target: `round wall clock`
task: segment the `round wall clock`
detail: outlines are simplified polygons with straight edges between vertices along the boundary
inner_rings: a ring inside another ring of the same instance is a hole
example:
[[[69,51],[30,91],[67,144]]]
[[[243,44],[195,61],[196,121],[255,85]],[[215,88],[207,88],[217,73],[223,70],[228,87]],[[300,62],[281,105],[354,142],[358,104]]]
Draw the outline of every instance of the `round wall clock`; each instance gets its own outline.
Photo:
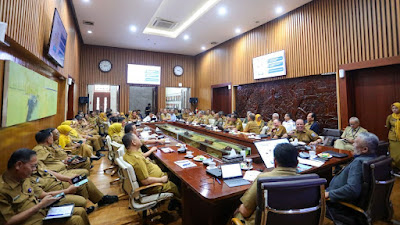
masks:
[[[100,71],[104,72],[108,72],[111,71],[112,67],[112,63],[108,60],[102,60],[100,61],[98,66],[99,66]]]
[[[177,66],[174,67],[173,71],[176,76],[182,76],[184,71],[182,66],[177,65]]]

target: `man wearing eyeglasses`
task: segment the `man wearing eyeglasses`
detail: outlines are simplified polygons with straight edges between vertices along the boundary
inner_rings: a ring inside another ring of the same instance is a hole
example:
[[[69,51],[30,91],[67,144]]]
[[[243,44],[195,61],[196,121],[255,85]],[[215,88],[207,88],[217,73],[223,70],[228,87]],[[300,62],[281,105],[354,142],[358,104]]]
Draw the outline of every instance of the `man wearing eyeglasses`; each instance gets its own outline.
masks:
[[[354,149],[353,145],[354,141],[358,136],[361,133],[366,132],[368,131],[364,128],[360,126],[360,122],[358,118],[356,117],[350,117],[349,122],[350,126],[346,127],[342,135],[341,134],[341,139],[336,140],[334,144],[334,148],[341,149],[349,150],[353,151]]]

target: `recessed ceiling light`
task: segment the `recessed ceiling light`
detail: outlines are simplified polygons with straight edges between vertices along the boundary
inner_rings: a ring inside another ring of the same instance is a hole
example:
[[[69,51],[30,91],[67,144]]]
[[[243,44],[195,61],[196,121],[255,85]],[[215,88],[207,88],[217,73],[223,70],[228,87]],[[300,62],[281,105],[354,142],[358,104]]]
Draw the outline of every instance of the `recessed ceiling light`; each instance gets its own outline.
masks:
[[[94,33],[90,30],[88,30],[87,33],[91,34]]]
[[[190,39],[189,38],[189,35],[184,35],[183,39],[186,40]]]
[[[218,11],[219,15],[225,15],[227,13],[227,9],[224,7],[220,7]]]
[[[83,2],[88,3],[91,1],[89,0],[83,0]]]
[[[275,10],[277,14],[279,14],[283,12],[283,8],[281,7],[277,7]]]
[[[135,32],[137,31],[137,27],[133,25],[130,26],[130,31]]]
[[[241,33],[241,29],[240,28],[236,28],[235,31],[236,34],[240,34]]]
[[[206,47],[204,46],[201,47],[202,50],[206,50]]]

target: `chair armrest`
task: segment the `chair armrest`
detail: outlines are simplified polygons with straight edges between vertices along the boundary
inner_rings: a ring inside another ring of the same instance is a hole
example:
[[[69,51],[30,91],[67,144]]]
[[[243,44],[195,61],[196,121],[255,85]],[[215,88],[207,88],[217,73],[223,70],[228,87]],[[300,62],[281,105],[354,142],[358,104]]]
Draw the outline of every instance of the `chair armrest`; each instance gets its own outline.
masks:
[[[149,185],[138,187],[140,188],[135,189],[133,193],[133,196],[135,199],[138,195],[139,197],[140,191],[150,188],[164,185],[161,183],[154,183]]]
[[[356,206],[350,203],[340,201],[339,203],[354,210],[363,214],[365,213],[364,210],[359,207]]]
[[[230,224],[235,225],[243,225],[243,224],[240,219],[236,218],[232,218],[231,222],[233,222]]]

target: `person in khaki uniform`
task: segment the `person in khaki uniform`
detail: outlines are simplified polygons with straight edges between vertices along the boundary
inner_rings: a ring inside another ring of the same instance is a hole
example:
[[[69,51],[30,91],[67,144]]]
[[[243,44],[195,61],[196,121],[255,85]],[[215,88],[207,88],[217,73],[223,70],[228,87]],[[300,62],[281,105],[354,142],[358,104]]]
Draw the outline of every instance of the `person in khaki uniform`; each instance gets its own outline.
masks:
[[[296,129],[289,133],[283,136],[283,138],[285,138],[289,137],[294,139],[297,138],[299,142],[300,141],[307,143],[305,144],[315,145],[321,143],[322,143],[322,139],[314,132],[312,130],[306,129],[304,124],[304,120],[300,119],[299,118],[296,122]]]
[[[192,112],[190,112],[188,118],[186,120],[187,122],[192,123],[196,118]]]
[[[194,120],[193,123],[202,124],[209,124],[208,116],[206,116],[204,111],[200,111]]]
[[[43,164],[39,162],[36,171],[33,172],[30,178],[32,185],[36,185],[44,191],[49,193],[61,191],[67,194],[64,203],[74,202],[77,206],[86,207],[86,199],[88,199],[95,204],[98,203],[99,206],[101,206],[114,203],[119,200],[117,196],[104,195],[95,185],[89,178],[88,182],[78,187],[71,185],[73,176],[67,176],[48,170]],[[93,207],[90,211],[94,211]]]
[[[104,143],[101,136],[97,134],[97,132],[91,129],[87,128],[83,121],[84,121],[82,117],[81,116],[77,116],[75,117],[78,122],[76,125],[76,129],[78,133],[78,138],[87,140],[87,143],[92,146],[95,151],[103,150],[104,144]]]
[[[43,219],[47,213],[47,207],[61,198],[55,198],[51,195],[45,192],[37,186],[32,186],[29,178],[36,167],[37,161],[36,152],[29,149],[19,149],[13,153],[9,159],[6,172],[0,176],[0,224],[22,224],[27,225],[56,224],[79,225],[86,225],[90,224],[88,217],[84,208],[80,207],[75,207],[72,217],[53,221],[46,221],[44,224]],[[39,203],[38,198],[42,199]]]
[[[238,131],[243,131],[242,121],[238,118],[237,114],[231,114],[229,118],[227,123],[225,124],[225,128],[232,129],[234,129]]]
[[[276,146],[274,150],[274,158],[275,168],[270,172],[266,172],[259,174],[257,178],[250,187],[241,198],[240,200],[242,203],[236,211],[234,217],[240,220],[242,220],[243,224],[250,225],[255,225],[255,210],[257,206],[257,179],[264,177],[287,176],[291,176],[296,175],[296,170],[298,162],[297,158],[298,152],[296,148],[290,144],[284,143]]]
[[[83,144],[77,143],[73,143],[71,138],[69,135],[70,133],[73,129],[68,125],[61,125],[57,127],[58,132],[59,131],[60,135],[58,144],[65,150],[71,151],[73,155],[74,154],[79,155],[83,157],[89,157],[92,159],[97,160],[100,158],[93,154],[93,150],[92,147],[83,142],[81,143]]]
[[[160,115],[161,121],[166,121],[171,120],[171,115],[166,111],[168,110],[164,109],[162,111],[161,117]]]
[[[274,113],[273,112],[272,119],[267,122],[267,125],[262,128],[261,133],[261,134],[265,134],[272,130],[274,127],[273,122],[275,119],[279,120],[279,115],[278,113]]]
[[[214,116],[215,121],[214,122],[213,126],[222,127],[223,127],[224,123],[223,116],[223,112],[221,111],[217,113]]]
[[[153,187],[145,190],[145,193],[153,194],[161,192],[166,192],[173,193],[175,197],[179,199],[181,195],[180,194],[176,185],[172,182],[168,180],[168,175],[161,170],[160,167],[155,164],[148,159],[144,157],[142,152],[139,151],[142,144],[139,138],[135,135],[131,133],[126,133],[123,138],[123,143],[127,151],[123,158],[127,162],[134,168],[137,179],[141,185],[148,185],[158,183],[162,183],[162,185]]]
[[[260,133],[260,128],[257,123],[256,121],[255,123],[255,115],[254,113],[250,113],[248,116],[248,124],[247,122],[246,126],[243,131],[246,132],[248,132],[258,134]]]
[[[359,119],[356,117],[350,117],[349,122],[350,126],[346,127],[342,135],[341,134],[341,139],[336,140],[334,144],[334,148],[341,149],[349,150],[353,151],[354,149],[353,144],[355,139],[360,133],[367,132],[367,130],[361,127]]]
[[[282,125],[280,120],[276,119],[273,122],[273,127],[268,134],[274,139],[282,138],[287,132],[286,133],[286,128]]]
[[[84,175],[88,176],[89,175],[89,171],[85,169],[75,169],[67,170],[67,168],[65,164],[61,161],[55,158],[53,154],[51,149],[52,149],[51,145],[53,144],[54,138],[53,140],[53,135],[50,129],[46,129],[40,131],[36,133],[35,138],[38,144],[33,149],[37,154],[37,159],[41,162],[50,170],[66,175],[76,174],[77,175]]]
[[[389,131],[388,135],[389,145],[389,150],[391,158],[393,159],[392,164],[395,168],[396,169],[400,169],[400,102],[396,102],[391,105],[392,114],[389,115],[386,120],[386,127]]]
[[[73,161],[69,162],[67,161],[78,155],[68,155],[68,153],[58,145],[58,141],[60,136],[60,134],[58,130],[54,128],[49,128],[49,129],[53,135],[53,144],[49,147],[52,147],[48,150],[53,154],[54,158],[60,160],[66,164],[68,170],[73,169],[85,169],[89,171],[90,174],[91,165],[91,161],[86,157],[85,156],[86,160],[83,162],[79,162],[78,159],[74,159]]]

